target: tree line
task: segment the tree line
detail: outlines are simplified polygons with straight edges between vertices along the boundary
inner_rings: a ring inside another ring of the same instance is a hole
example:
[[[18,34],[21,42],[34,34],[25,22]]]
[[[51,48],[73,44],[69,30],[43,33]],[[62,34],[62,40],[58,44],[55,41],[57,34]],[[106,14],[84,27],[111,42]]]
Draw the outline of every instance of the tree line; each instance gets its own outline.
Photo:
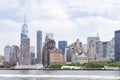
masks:
[[[114,67],[120,67],[120,62],[91,62],[80,64],[79,62],[73,63],[73,62],[69,64],[65,63],[54,63],[50,65],[50,68],[61,68],[63,66],[74,66],[88,68],[100,68],[105,66]]]

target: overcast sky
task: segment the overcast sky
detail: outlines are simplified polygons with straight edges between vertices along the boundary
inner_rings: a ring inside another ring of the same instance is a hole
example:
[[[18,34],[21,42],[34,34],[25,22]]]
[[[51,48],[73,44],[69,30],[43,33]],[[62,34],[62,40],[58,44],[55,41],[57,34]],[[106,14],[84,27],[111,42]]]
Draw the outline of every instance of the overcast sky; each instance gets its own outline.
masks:
[[[87,41],[87,37],[94,36],[96,36],[98,31],[101,41],[107,41],[111,40],[114,36],[114,31],[120,29],[120,0],[0,0],[0,54],[3,55],[4,51],[4,46],[9,45],[11,45],[12,47],[13,44],[20,45],[20,38],[21,28],[23,24],[23,20],[24,14],[26,14],[27,22],[26,20],[29,30],[29,36],[31,40],[31,46],[35,46],[36,44],[36,31],[38,30],[42,30],[43,32],[43,40],[46,33],[52,33],[54,34],[54,38],[56,41],[57,42],[59,40],[64,40],[68,41],[69,44],[75,41],[77,37],[78,39],[84,43],[88,42]]]

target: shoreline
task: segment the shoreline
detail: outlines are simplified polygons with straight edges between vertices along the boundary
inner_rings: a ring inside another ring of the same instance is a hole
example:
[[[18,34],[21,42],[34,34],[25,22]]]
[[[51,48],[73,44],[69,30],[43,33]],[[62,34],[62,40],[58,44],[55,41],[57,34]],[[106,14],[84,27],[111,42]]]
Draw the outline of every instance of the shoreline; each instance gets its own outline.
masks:
[[[15,69],[3,68],[5,69],[0,69],[1,70],[47,70],[45,71],[50,70],[54,70],[52,71],[57,70],[62,70],[60,71],[64,70],[62,71],[66,70],[70,71],[68,70],[73,71],[77,71],[78,70],[78,71],[82,70],[86,70],[93,71],[91,70],[95,71],[93,70],[106,71],[120,71],[120,69],[92,69],[94,68],[89,69],[91,68],[87,69],[89,68],[84,69],[54,69],[56,68],[52,69],[47,69],[49,68],[43,69],[37,69],[29,68],[19,69]]]

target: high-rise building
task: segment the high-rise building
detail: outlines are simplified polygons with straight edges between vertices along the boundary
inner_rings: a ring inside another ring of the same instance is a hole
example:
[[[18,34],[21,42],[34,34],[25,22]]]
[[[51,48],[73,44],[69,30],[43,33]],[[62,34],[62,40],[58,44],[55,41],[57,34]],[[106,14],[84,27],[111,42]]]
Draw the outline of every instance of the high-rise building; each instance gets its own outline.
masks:
[[[47,35],[49,39],[54,39],[53,33],[46,33],[46,37]]]
[[[79,39],[76,39],[75,46],[79,49],[83,48],[82,47],[82,42],[79,41]]]
[[[30,46],[31,59],[31,65],[35,64],[35,47],[34,46]]]
[[[120,61],[120,30],[116,31],[115,32],[115,61]]]
[[[71,55],[74,54],[78,52],[79,52],[78,47],[77,49],[75,45],[71,45],[65,48],[65,57],[64,55],[65,62],[72,62],[72,58],[75,57]]]
[[[97,50],[96,48],[97,52],[96,57],[96,61],[114,61],[114,46],[113,41],[107,41],[105,42],[98,42],[97,45]]]
[[[19,61],[20,50],[18,46],[17,45],[13,45],[11,49],[11,63],[13,64],[17,64]]]
[[[30,56],[30,38],[28,38],[28,27],[26,23],[25,18],[24,19],[24,23],[22,27],[21,39],[20,50],[20,65],[30,65],[30,59],[31,61]]]
[[[4,50],[5,62],[11,62],[11,49],[10,45],[6,45],[8,46],[5,46]]]
[[[37,62],[38,64],[42,64],[42,31],[37,31]]]
[[[49,40],[48,43],[47,41],[43,47],[43,52],[42,57],[43,55],[43,61],[42,59],[43,65],[44,67],[48,67],[50,63],[50,50],[54,50],[55,48],[55,41],[53,40]]]
[[[88,51],[87,54],[89,63],[91,61],[95,61],[96,59],[96,53],[97,55],[96,46],[97,42],[101,41],[99,39],[99,37],[88,37],[87,42],[87,47]]]
[[[65,51],[65,47],[67,47],[67,41],[59,41],[58,43],[58,47],[61,51],[62,49],[62,55],[64,55]]]
[[[87,56],[87,44],[83,44],[82,48],[82,52],[86,54]]]
[[[65,49],[64,60],[64,62],[71,62],[71,58],[70,47],[67,46]]]

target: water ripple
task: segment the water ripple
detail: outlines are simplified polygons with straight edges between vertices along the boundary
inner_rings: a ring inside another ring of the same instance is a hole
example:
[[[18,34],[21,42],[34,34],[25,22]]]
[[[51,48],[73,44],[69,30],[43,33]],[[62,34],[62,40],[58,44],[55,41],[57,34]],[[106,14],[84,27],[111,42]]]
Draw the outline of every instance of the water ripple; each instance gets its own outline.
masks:
[[[20,75],[22,74],[18,75],[20,74],[15,75],[9,74],[0,74],[0,77],[9,78],[7,77],[15,78],[13,77],[24,78],[79,78],[77,79],[82,78],[95,79],[106,79],[115,80],[118,79],[116,80],[120,79],[120,77],[118,76],[102,76],[88,75]]]

